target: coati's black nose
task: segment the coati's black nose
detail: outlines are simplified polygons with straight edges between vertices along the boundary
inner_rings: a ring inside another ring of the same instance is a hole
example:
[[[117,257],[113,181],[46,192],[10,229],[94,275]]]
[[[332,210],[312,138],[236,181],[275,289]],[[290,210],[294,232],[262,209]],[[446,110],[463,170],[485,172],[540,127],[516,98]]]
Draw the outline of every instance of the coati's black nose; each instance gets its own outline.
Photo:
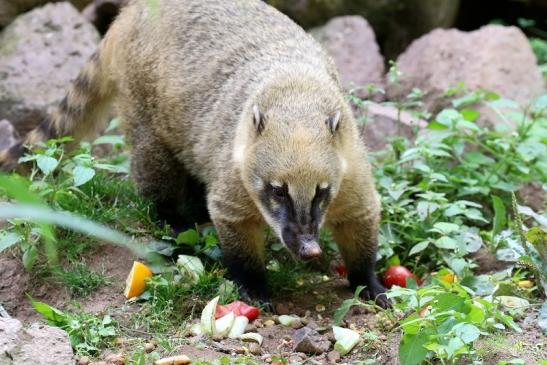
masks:
[[[297,237],[299,245],[298,256],[303,260],[307,260],[312,259],[321,255],[322,251],[316,239],[311,235],[302,235]]]

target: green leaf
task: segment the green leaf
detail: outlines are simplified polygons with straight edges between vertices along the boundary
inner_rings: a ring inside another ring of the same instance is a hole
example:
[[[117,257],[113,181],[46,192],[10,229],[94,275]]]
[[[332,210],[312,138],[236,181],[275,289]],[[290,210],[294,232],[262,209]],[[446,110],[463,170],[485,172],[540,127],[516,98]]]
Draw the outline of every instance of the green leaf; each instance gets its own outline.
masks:
[[[36,261],[38,256],[38,252],[36,246],[32,245],[31,244],[24,252],[22,257],[22,261],[23,265],[27,271],[30,271],[33,267]]]
[[[124,142],[124,137],[121,135],[104,135],[99,137],[93,141],[93,145],[105,144],[118,145],[124,145],[125,141]]]
[[[341,305],[335,312],[333,317],[335,325],[340,325],[343,319],[352,306],[361,304],[359,297],[361,292],[364,288],[364,286],[358,286],[354,294],[353,298],[345,300]]]
[[[457,241],[452,238],[447,236],[444,236],[432,242],[438,247],[444,249],[456,249],[457,245]]]
[[[57,326],[62,326],[67,324],[67,316],[61,311],[47,304],[42,302],[36,301],[33,298],[29,297],[32,305],[38,313],[42,315],[51,323]]]
[[[428,246],[430,242],[431,241],[425,240],[413,246],[409,253],[410,256],[422,251],[426,249]]]
[[[428,337],[421,334],[411,335],[405,334],[402,339],[399,349],[399,359],[402,365],[415,365],[419,364],[426,358],[428,351],[424,346],[428,341]]]
[[[96,171],[92,168],[80,166],[76,166],[73,170],[72,172],[74,180],[74,186],[80,186],[86,183],[91,180],[94,176]]]
[[[453,328],[455,335],[462,339],[466,344],[475,341],[480,335],[480,330],[475,326],[471,324],[467,323],[462,323],[458,324]]]
[[[439,223],[435,223],[433,227],[435,229],[429,230],[436,232],[447,235],[453,232],[458,232],[456,231],[460,230],[460,226],[456,224],[452,223],[444,222],[437,222]]]
[[[507,221],[506,215],[506,211],[505,206],[502,199],[495,195],[491,195],[492,200],[494,212],[494,219],[493,223],[492,236],[494,236],[501,232],[505,226]]]
[[[38,168],[41,170],[44,175],[48,175],[55,170],[59,163],[55,158],[44,155],[38,155],[36,159]]]
[[[13,232],[6,232],[8,233],[4,233],[0,239],[0,252],[16,244],[21,241],[22,237],[18,234]]]
[[[189,229],[189,230],[182,232],[177,236],[176,243],[179,244],[184,244],[188,245],[193,246],[199,243],[200,241],[199,233],[194,229]]]

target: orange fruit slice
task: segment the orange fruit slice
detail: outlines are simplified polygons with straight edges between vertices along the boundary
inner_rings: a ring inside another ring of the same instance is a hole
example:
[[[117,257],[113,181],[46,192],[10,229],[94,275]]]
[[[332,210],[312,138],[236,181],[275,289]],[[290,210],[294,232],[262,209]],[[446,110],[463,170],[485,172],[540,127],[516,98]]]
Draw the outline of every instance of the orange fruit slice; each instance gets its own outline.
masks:
[[[124,292],[125,298],[130,299],[139,295],[144,291],[146,285],[145,283],[145,279],[153,276],[151,270],[147,266],[140,262],[134,261],[132,268],[126,280],[126,286]]]

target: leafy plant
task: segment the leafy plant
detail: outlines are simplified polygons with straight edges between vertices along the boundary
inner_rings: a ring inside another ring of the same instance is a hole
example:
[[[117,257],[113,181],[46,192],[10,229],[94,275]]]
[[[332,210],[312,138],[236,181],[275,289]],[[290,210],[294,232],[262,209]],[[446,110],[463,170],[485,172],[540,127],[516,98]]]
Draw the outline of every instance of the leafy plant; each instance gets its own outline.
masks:
[[[36,311],[44,316],[51,325],[59,327],[68,333],[72,347],[80,355],[98,355],[101,349],[109,346],[118,333],[117,324],[108,314],[101,317],[83,312],[75,313],[63,312],[43,302],[36,301],[31,298],[31,302]]]
[[[433,279],[432,283],[422,288],[406,288],[394,287],[388,293],[388,297],[396,299],[395,308],[404,311],[410,311],[410,315],[400,321],[399,325],[403,332],[400,345],[399,354],[400,361],[404,365],[419,364],[427,358],[433,356],[443,363],[453,363],[465,356],[472,358],[475,354],[473,349],[474,341],[484,334],[500,330],[509,329],[520,332],[521,330],[515,323],[511,317],[500,310],[497,303],[490,297],[478,297],[473,290],[458,283],[451,283],[442,279],[446,272],[441,270]]]

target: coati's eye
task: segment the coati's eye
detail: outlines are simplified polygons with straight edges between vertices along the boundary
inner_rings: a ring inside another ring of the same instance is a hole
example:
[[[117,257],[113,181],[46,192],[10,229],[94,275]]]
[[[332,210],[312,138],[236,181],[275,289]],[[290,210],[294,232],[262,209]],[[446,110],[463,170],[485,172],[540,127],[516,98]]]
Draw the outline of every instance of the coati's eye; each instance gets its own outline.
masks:
[[[275,199],[280,200],[284,200],[287,194],[287,189],[286,185],[280,182],[276,181],[272,181],[272,182],[268,184],[270,188],[271,194]]]
[[[272,186],[272,194],[275,198],[279,200],[283,200],[286,196],[286,193],[284,187]]]

